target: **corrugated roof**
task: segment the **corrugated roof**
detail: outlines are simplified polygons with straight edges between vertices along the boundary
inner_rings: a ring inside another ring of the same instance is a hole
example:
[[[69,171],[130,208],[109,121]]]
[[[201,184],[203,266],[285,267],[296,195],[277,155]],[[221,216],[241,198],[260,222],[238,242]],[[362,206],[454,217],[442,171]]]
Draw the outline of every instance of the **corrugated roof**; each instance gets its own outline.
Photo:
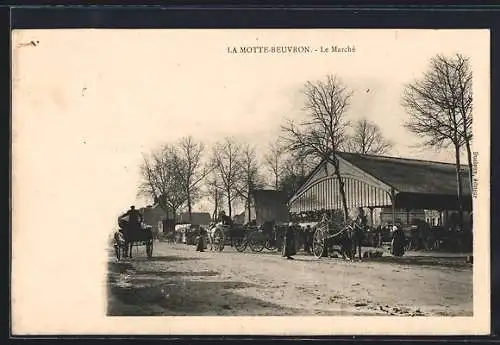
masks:
[[[457,182],[456,177],[455,164],[431,161],[360,154],[343,152],[337,154],[350,163],[361,169],[385,183],[391,186],[400,192],[409,193],[425,194],[456,195],[457,191]],[[462,164],[462,179],[463,195],[471,195],[468,166]]]

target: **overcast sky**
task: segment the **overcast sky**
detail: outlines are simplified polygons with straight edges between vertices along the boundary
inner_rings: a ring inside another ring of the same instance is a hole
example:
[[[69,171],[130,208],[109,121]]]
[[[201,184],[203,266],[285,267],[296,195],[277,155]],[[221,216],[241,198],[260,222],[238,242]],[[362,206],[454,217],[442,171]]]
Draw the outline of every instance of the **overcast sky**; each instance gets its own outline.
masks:
[[[115,227],[117,214],[135,203],[142,205],[136,198],[141,155],[163,143],[173,141],[188,134],[208,145],[227,136],[233,136],[257,146],[262,155],[268,142],[277,136],[283,117],[299,117],[302,100],[298,92],[305,81],[322,79],[326,74],[336,74],[354,93],[348,116],[353,120],[365,116],[379,125],[385,135],[396,144],[391,155],[449,161],[453,155],[412,148],[418,141],[400,125],[408,117],[399,104],[403,85],[422,75],[432,55],[462,53],[471,58],[474,73],[483,77],[488,74],[488,32],[473,36],[461,31],[341,30],[203,30],[53,30],[19,32],[14,35],[13,44],[14,89],[13,98],[14,183],[18,183],[18,200],[33,217],[44,217],[41,205],[50,206],[57,221],[73,224],[80,221],[82,211],[93,216],[85,222],[89,226]],[[314,49],[320,46],[355,46],[357,52],[348,54],[227,54],[227,46],[270,45],[308,45]],[[205,203],[197,210],[212,211]],[[22,44],[39,40],[36,46]]]

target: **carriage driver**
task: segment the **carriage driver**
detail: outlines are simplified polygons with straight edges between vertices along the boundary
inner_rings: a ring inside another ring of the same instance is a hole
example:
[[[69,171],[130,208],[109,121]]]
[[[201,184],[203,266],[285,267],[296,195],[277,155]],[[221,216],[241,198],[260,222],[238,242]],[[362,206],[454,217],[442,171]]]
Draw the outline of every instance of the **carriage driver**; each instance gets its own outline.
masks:
[[[131,206],[129,210],[126,212],[124,216],[129,216],[129,227],[132,229],[139,229],[143,220],[143,217],[141,213],[135,209],[135,206]]]
[[[219,221],[221,225],[226,226],[230,226],[232,222],[231,221],[230,217],[225,214],[225,211],[220,211],[218,221]]]

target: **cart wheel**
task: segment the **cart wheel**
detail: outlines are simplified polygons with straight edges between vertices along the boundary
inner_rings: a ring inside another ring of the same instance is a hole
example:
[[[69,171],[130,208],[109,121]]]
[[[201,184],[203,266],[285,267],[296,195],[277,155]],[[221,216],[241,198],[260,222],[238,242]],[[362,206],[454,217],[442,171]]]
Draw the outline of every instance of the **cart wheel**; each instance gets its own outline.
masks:
[[[323,256],[325,249],[326,244],[325,235],[323,229],[320,228],[315,231],[313,237],[313,253],[315,257],[319,259]]]
[[[267,239],[265,242],[265,248],[268,250],[272,251],[276,250],[276,248],[274,244],[272,239]]]
[[[148,241],[146,245],[146,250],[147,256],[148,258],[152,258],[153,250],[153,244],[154,240],[152,239]]]
[[[249,241],[248,239],[249,245],[250,247],[253,252],[260,252],[264,249],[265,245],[265,243],[262,238],[262,234],[258,233],[253,233],[249,235]]]
[[[119,245],[117,244],[115,244],[114,247],[115,251],[115,255],[116,255],[118,261],[120,261],[121,257],[121,249]]]
[[[247,246],[247,242],[244,238],[240,237],[236,238],[233,241],[235,247],[238,252],[242,252],[246,250]]]

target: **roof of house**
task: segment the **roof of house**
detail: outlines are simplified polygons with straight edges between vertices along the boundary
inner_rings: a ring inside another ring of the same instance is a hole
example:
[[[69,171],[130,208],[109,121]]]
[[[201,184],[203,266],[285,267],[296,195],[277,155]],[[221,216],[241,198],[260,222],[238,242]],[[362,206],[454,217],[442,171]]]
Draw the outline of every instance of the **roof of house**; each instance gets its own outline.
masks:
[[[233,216],[233,221],[237,223],[243,223],[245,219],[245,211],[242,212]]]
[[[456,195],[457,191],[457,184],[455,164],[431,161],[361,154],[341,152],[337,154],[350,163],[402,193],[431,194],[452,195]],[[463,195],[471,195],[471,191],[469,179],[469,169],[467,165],[462,165],[461,168]]]

